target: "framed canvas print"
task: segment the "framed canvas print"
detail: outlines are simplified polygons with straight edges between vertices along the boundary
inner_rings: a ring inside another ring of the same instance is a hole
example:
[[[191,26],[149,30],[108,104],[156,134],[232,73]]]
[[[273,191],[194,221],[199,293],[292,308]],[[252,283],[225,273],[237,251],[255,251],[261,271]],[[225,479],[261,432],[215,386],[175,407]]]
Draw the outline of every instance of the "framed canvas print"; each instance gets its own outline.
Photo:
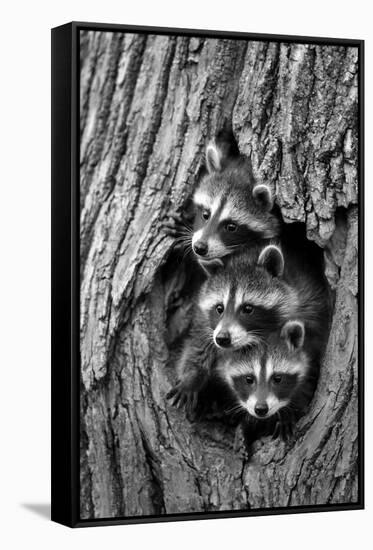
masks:
[[[75,526],[353,509],[363,508],[363,41],[79,23],[71,23],[52,30],[52,520]]]

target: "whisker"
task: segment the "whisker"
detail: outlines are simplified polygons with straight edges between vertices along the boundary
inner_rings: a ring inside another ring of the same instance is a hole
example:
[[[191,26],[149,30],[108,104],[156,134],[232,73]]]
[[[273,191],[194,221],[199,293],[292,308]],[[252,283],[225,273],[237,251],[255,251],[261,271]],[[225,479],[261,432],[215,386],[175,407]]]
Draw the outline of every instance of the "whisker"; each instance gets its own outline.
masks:
[[[184,252],[182,257],[182,261],[184,261],[187,257],[188,255],[192,253],[192,247],[191,245],[187,245],[189,246],[185,247]]]
[[[185,226],[179,229],[180,234],[181,233],[186,234],[190,234],[194,231],[189,227]]]
[[[229,250],[235,250],[242,247],[242,245],[240,244],[236,244],[238,245],[229,245],[226,247],[228,251]]]
[[[242,416],[245,414],[245,408],[240,405],[237,407],[233,407],[230,409],[226,409],[224,412],[224,414],[228,415],[233,417]]]
[[[183,227],[184,228],[189,232],[193,232],[193,230],[192,226],[191,226],[187,223],[185,221],[181,221],[180,223]]]
[[[192,240],[192,236],[190,234],[184,233],[182,233],[176,237],[175,236],[175,240],[178,239],[178,240],[182,239],[187,240],[191,242]]]
[[[224,411],[227,414],[235,414],[239,412],[243,412],[245,410],[243,406],[241,404],[237,404],[229,408]]]
[[[188,239],[184,237],[177,237],[179,238],[175,238],[173,242],[175,243],[173,244],[179,244],[190,245],[191,243],[192,242]]]

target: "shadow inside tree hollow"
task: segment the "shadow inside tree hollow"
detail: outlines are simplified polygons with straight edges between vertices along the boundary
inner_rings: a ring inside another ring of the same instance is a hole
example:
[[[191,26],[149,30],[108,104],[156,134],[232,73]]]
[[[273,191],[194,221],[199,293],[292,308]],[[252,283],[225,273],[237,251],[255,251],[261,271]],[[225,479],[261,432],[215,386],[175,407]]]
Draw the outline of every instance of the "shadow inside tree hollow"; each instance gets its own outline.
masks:
[[[46,519],[50,520],[51,516],[51,507],[50,503],[22,503],[21,506],[26,509],[32,512],[45,519]]]

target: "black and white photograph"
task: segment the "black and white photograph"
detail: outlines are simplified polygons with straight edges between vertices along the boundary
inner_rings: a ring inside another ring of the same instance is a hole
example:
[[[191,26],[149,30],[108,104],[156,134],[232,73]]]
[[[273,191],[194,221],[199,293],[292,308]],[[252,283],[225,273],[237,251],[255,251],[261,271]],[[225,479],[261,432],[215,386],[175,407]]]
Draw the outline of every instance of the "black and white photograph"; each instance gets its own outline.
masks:
[[[362,0],[265,1],[224,0],[139,0],[135,2],[72,0],[50,3],[21,0],[1,5],[4,23],[0,39],[2,56],[1,117],[2,152],[1,273],[1,451],[0,548],[7,550],[176,550],[296,550],[365,550],[373,525],[372,426],[373,410],[371,364],[373,250],[372,181],[373,119],[373,46],[370,4]]]
[[[243,36],[186,31],[95,28],[78,29],[79,209],[79,520],[207,516],[284,511],[359,508],[362,502],[361,384],[362,380],[359,254],[361,184],[360,147],[361,49],[357,41]]]

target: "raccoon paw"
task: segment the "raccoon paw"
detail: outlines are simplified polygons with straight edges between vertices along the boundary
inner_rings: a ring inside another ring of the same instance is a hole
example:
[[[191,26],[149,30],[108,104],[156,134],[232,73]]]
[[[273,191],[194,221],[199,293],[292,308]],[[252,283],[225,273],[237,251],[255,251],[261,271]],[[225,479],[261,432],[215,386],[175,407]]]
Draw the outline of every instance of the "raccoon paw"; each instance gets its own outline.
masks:
[[[197,407],[198,399],[198,392],[185,387],[182,382],[178,382],[167,394],[165,399],[172,400],[170,403],[178,408],[185,408],[186,413],[191,416],[195,413]]]
[[[176,212],[171,212],[167,218],[163,222],[163,229],[166,234],[172,237],[183,237],[187,238],[187,235],[191,234],[192,229],[186,222],[184,218],[180,213]]]
[[[285,442],[289,441],[289,439],[291,439],[293,435],[293,424],[292,419],[288,419],[284,420],[278,420],[276,423],[272,437],[272,439],[275,439],[280,438]]]

